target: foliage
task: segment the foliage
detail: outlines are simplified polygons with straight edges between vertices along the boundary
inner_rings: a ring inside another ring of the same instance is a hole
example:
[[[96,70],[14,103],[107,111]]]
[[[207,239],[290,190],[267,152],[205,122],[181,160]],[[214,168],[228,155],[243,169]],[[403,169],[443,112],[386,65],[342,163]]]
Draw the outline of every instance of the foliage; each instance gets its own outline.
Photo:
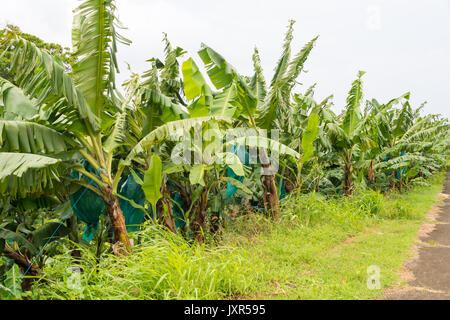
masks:
[[[139,269],[138,259],[142,257],[162,273],[152,278],[154,287],[164,284],[164,290],[137,296],[143,298],[199,297],[210,298],[223,290],[207,289],[201,279],[184,274],[174,277],[179,284],[172,286],[165,266],[156,267],[158,260],[175,268],[178,263],[159,255],[152,256],[155,250],[172,258],[178,246],[187,261],[179,264],[184,268],[203,267],[205,251],[198,258],[194,241],[202,243],[219,235],[218,231],[226,222],[236,218],[236,211],[279,218],[280,205],[284,210],[281,218],[309,228],[324,224],[340,226],[342,232],[369,221],[386,218],[414,218],[408,205],[401,200],[385,203],[385,194],[395,194],[413,188],[430,186],[429,179],[447,165],[450,148],[449,122],[438,115],[421,115],[424,104],[416,108],[411,106],[409,92],[382,104],[375,99],[364,101],[363,80],[364,72],[360,71],[351,85],[345,105],[338,114],[332,110],[332,95],[316,101],[314,95],[316,84],[304,90],[298,80],[318,39],[312,39],[294,56],[291,51],[294,21],[289,21],[281,53],[270,82],[266,82],[261,65],[259,51],[255,48],[252,58],[254,71],[252,76],[241,75],[222,55],[204,43],[198,53],[206,74],[182,48],[173,46],[164,33],[164,57],[148,59],[149,69],[140,75],[133,72],[120,91],[116,83],[118,43],[129,45],[130,41],[120,35],[120,26],[114,1],[84,0],[74,12],[71,53],[57,45],[48,44],[11,26],[0,32],[0,121],[0,253],[12,259],[23,270],[33,264],[34,275],[38,275],[54,255],[58,256],[47,270],[57,278],[63,276],[63,269],[70,260],[69,253],[60,255],[60,251],[79,245],[80,226],[70,210],[76,200],[73,195],[88,191],[105,204],[98,214],[101,228],[92,243],[83,243],[81,258],[84,267],[94,270],[97,263],[117,277],[121,269],[136,268],[148,277],[147,271]],[[163,235],[154,225],[137,232],[146,240],[128,234],[121,202],[145,212],[155,224],[163,225],[176,235]],[[226,273],[223,279],[211,274],[207,280],[219,287],[228,286],[227,295],[244,289],[227,277],[231,272],[226,261],[216,266]],[[135,181],[143,199],[129,199],[119,192],[123,183],[131,175]],[[183,285],[184,281],[199,281],[198,296]],[[109,286],[108,274],[90,275]],[[132,254],[128,261],[108,256],[112,252],[119,256]],[[72,246],[61,245],[60,238],[69,237]],[[72,298],[62,287],[54,294]],[[13,272],[10,265],[2,273]],[[50,294],[41,284],[44,296]],[[119,296],[111,291],[110,298]]]
[[[22,32],[19,27],[8,24],[5,28],[0,30],[0,38],[4,35],[13,33],[35,44],[38,48],[47,50],[53,55],[59,56],[67,69],[70,69],[75,60],[69,49],[70,48],[63,48],[58,44],[52,43],[48,43],[39,38],[34,35]],[[10,68],[12,55],[12,51],[10,48],[6,48],[2,46],[0,49],[0,77],[12,82],[14,81],[14,76],[11,72]]]
[[[225,244],[235,244],[245,252],[257,270],[261,279],[244,299],[291,299],[314,300],[329,299],[333,300],[376,299],[382,298],[386,289],[399,283],[400,277],[398,270],[411,255],[410,248],[414,243],[418,230],[442,188],[445,172],[440,172],[428,181],[430,188],[414,187],[406,193],[385,195],[381,196],[384,209],[376,215],[369,215],[365,212],[358,211],[358,199],[353,200],[343,197],[327,199],[313,194],[303,196],[299,200],[292,196],[283,204],[282,220],[276,224],[254,215],[242,215],[232,224],[227,224],[224,239]],[[380,289],[372,290],[367,287],[367,268],[372,265],[380,266],[383,275]],[[249,273],[247,279],[251,278],[254,273]],[[314,213],[310,214],[312,208]]]
[[[32,299],[59,299],[118,300],[131,299],[136,300],[171,299],[217,299],[240,294],[245,294],[256,279],[247,279],[242,272],[246,267],[250,270],[250,266],[237,250],[230,247],[207,248],[196,245],[192,246],[185,241],[181,236],[170,234],[160,228],[148,225],[135,236],[141,243],[132,256],[125,259],[116,257],[110,254],[104,255],[101,262],[97,263],[96,258],[88,251],[83,253],[83,259],[76,265],[81,273],[71,272],[70,266],[74,263],[69,253],[56,257],[44,269],[48,283],[40,282],[33,289]],[[71,277],[75,278],[77,286],[66,285]]]

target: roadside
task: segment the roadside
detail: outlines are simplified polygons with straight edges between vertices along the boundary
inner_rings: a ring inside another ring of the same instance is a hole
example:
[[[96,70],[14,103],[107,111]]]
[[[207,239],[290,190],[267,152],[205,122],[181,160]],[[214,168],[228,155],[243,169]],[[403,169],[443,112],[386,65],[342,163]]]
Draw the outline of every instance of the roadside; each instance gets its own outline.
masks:
[[[179,235],[175,235],[150,226],[142,231],[142,239],[146,239],[129,259],[121,259],[114,256],[107,256],[98,263],[96,259],[87,255],[79,263],[80,269],[96,271],[81,273],[79,289],[75,290],[67,284],[67,268],[71,266],[73,261],[69,251],[47,265],[45,270],[48,281],[35,286],[31,295],[31,299],[111,299],[118,300],[143,299],[375,299],[383,296],[384,291],[399,282],[401,265],[414,254],[410,251],[419,230],[442,188],[445,173],[440,173],[428,181],[429,186],[416,187],[403,194],[384,196],[374,191],[364,190],[350,199],[341,197],[331,198],[311,194],[288,198],[283,203],[283,220],[275,222],[257,214],[247,214],[239,217],[224,230],[220,239],[214,246],[191,246]],[[368,287],[369,270],[374,267],[379,269],[379,286]]]
[[[447,177],[441,197],[442,203],[438,206],[434,207],[429,214],[427,223],[422,226],[413,249],[415,253],[414,257],[406,263],[403,269],[403,283],[391,288],[385,292],[385,298],[391,300],[424,300],[428,299],[443,300],[450,300],[450,167],[447,173]]]
[[[238,244],[243,255],[253,267],[247,278],[258,276],[258,284],[247,293],[233,298],[247,299],[376,299],[383,296],[383,291],[399,282],[400,276],[399,271],[404,261],[410,258],[412,254],[410,249],[420,227],[442,188],[444,177],[443,173],[430,180],[430,187],[417,187],[404,194],[382,198],[384,208],[378,215],[367,217],[356,203],[342,201],[310,201],[306,207],[298,210],[305,214],[310,214],[325,217],[319,221],[312,223],[312,216],[302,220],[309,223],[283,223],[271,225],[265,229],[254,222],[255,231],[242,237]],[[368,287],[369,271],[374,267],[380,271],[379,286]],[[239,239],[239,232],[228,234],[231,243]],[[402,216],[389,218],[384,216],[401,212]],[[291,207],[302,207],[298,202]],[[283,210],[297,210],[287,208]]]

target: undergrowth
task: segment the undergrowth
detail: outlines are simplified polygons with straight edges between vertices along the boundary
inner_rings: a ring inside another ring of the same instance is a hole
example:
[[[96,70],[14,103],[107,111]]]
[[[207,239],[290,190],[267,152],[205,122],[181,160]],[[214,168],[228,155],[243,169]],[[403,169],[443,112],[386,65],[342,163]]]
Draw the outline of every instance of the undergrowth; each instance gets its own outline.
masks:
[[[134,234],[135,241],[140,241],[139,245],[134,248],[133,254],[126,257],[117,257],[112,254],[104,254],[99,262],[89,250],[83,250],[81,259],[76,263],[69,253],[59,256],[48,262],[44,270],[46,275],[33,289],[33,299],[88,299],[92,300],[101,299],[105,300],[152,299],[218,299],[247,292],[254,278],[245,278],[243,270],[250,267],[236,249],[227,246],[211,247],[190,244],[180,236],[168,232],[152,225],[148,225],[140,232]]]
[[[382,289],[392,284],[418,229],[441,187],[444,174],[441,173],[428,180],[430,187],[417,186],[405,193],[392,193],[384,195],[377,191],[359,190],[350,198],[326,197],[315,193],[287,198],[282,201],[282,216],[275,222],[260,214],[245,212],[226,224],[219,232],[219,238],[203,246],[188,243],[182,236],[172,234],[150,224],[134,235],[135,242],[140,244],[135,246],[133,254],[127,257],[117,257],[111,254],[103,254],[100,260],[87,249],[82,248],[82,258],[77,261],[68,252],[47,262],[42,279],[34,285],[30,298],[37,299],[217,299],[244,298],[315,299],[363,299],[378,296]],[[383,273],[383,284],[380,290],[371,291],[366,288],[366,267],[373,264],[381,265]]]

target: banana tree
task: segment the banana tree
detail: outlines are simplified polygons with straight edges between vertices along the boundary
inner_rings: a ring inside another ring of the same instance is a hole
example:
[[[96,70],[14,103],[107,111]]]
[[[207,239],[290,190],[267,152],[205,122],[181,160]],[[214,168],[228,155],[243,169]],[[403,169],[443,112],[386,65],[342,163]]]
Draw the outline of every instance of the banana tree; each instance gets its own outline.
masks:
[[[282,141],[302,155],[301,159],[294,166],[287,164],[282,168],[290,171],[282,174],[286,179],[285,184],[288,192],[297,189],[299,193],[304,181],[307,180],[318,179],[313,177],[313,167],[317,167],[318,161],[323,155],[324,148],[330,147],[326,144],[322,144],[329,141],[324,138],[323,130],[327,119],[331,118],[329,110],[333,96],[329,96],[319,103],[314,100],[314,85],[307,89],[304,95],[298,94],[294,94],[294,101],[293,110],[290,117],[285,120],[288,124],[285,133],[282,138]],[[302,178],[306,175],[306,179]]]
[[[357,78],[353,83],[347,99],[347,104],[342,114],[326,125],[326,132],[334,151],[339,157],[339,164],[342,168],[344,172],[343,190],[346,196],[350,196],[354,192],[353,183],[353,179],[355,163],[363,158],[363,153],[375,147],[376,143],[367,134],[367,125],[372,117],[370,113],[363,115],[360,108],[363,95],[361,78],[365,73],[359,70]]]
[[[194,147],[190,152],[203,156],[202,148],[209,148],[216,145],[223,138],[224,132],[212,144],[204,136],[203,131],[220,131],[230,127],[240,119],[253,116],[251,106],[254,100],[250,90],[240,77],[230,76],[231,82],[222,82],[222,67],[228,67],[222,57],[205,45],[199,53],[202,59],[208,66],[208,73],[213,83],[220,92],[215,92],[210,88],[195,62],[191,59],[186,60],[182,66],[183,79],[179,78],[179,69],[177,59],[185,52],[179,48],[173,49],[170,43],[165,35],[164,41],[166,45],[166,58],[164,63],[157,59],[151,59],[152,69],[144,74],[145,81],[141,83],[136,97],[133,101],[135,112],[144,111],[135,120],[140,122],[141,131],[139,143],[132,149],[126,160],[118,164],[122,167],[134,165],[143,165],[145,169],[147,160],[157,153],[163,160],[164,165],[171,162],[170,156],[176,144],[168,138],[182,132],[182,137],[189,137],[195,134],[194,129],[199,129],[202,134],[201,140],[206,144],[197,151]],[[210,188],[206,188],[194,179],[190,173],[187,183],[183,183],[184,187],[182,194],[193,194],[201,191],[197,201],[188,200],[185,202],[193,205],[192,211],[196,222],[193,226],[198,235],[200,230],[205,230],[205,212]],[[217,177],[223,175],[225,166],[212,166],[205,163],[194,164],[190,163],[183,166],[182,172],[190,171],[202,173],[197,176],[212,176]],[[214,66],[212,59],[222,66],[214,70],[219,73],[215,78],[211,70]],[[216,178],[206,179],[217,188]],[[183,120],[174,121],[174,114]],[[223,154],[224,150],[215,150],[219,154]],[[235,72],[228,68],[226,72]],[[127,110],[128,115],[134,110]],[[286,150],[282,149],[281,154]],[[180,176],[171,181],[177,180]]]
[[[218,194],[225,183],[230,183],[247,193],[251,193],[244,185],[237,180],[226,176],[227,167],[231,168],[237,176],[244,176],[243,164],[235,154],[229,152],[232,146],[239,145],[254,149],[264,147],[279,154],[300,158],[298,153],[274,140],[254,135],[235,137],[224,144],[222,140],[233,123],[233,118],[214,116],[207,116],[173,121],[169,122],[155,129],[142,139],[131,151],[121,165],[130,166],[133,162],[141,163],[146,159],[154,156],[156,151],[165,160],[162,172],[168,175],[173,183],[177,184],[180,192],[184,196],[187,209],[185,213],[187,222],[192,224],[187,226],[195,233],[198,241],[203,242],[203,234],[207,229],[207,215],[208,203],[211,193]],[[225,158],[232,161],[224,161]],[[170,143],[171,139],[174,143]]]
[[[409,104],[409,93],[400,109],[392,108],[392,104],[384,108],[384,117],[378,117],[379,128],[378,137],[380,148],[375,158],[375,162],[374,169],[390,175],[392,179],[391,188],[397,187],[401,188],[402,184],[406,183],[404,179],[413,179],[420,173],[421,176],[428,176],[442,166],[446,161],[445,153],[439,146],[443,145],[448,137],[448,132],[449,126],[446,120],[440,118],[432,115],[423,118],[418,116],[417,110],[413,110]],[[397,185],[396,180],[400,183]]]
[[[36,198],[30,196],[25,199],[13,199],[7,196],[0,201],[0,255],[10,259],[11,263],[6,263],[0,267],[0,278],[13,268],[13,264],[20,268],[22,274],[28,270],[28,275],[38,277],[41,273],[42,267],[48,258],[58,253],[57,247],[60,239],[68,235],[76,235],[77,231],[74,223],[74,217],[67,217],[66,222],[62,224],[53,220],[60,218],[58,214],[64,206],[62,203],[66,197],[67,192],[62,192],[58,195],[41,196]],[[25,279],[21,283],[22,289],[28,290],[34,279]],[[67,212],[62,212],[63,215],[67,215]]]
[[[290,21],[283,48],[282,56],[278,62],[271,84],[267,87],[260,62],[259,54],[256,48],[253,57],[253,61],[255,72],[251,79],[241,76],[232,65],[227,62],[221,55],[206,45],[199,51],[199,55],[204,63],[211,81],[217,90],[222,90],[221,100],[225,103],[217,110],[211,109],[214,113],[218,111],[222,114],[232,115],[240,124],[253,129],[258,132],[262,129],[266,130],[270,133],[274,128],[282,130],[282,138],[287,136],[288,127],[284,125],[294,112],[291,97],[297,79],[303,69],[304,64],[317,38],[310,42],[290,61],[292,35],[294,21]],[[277,190],[275,182],[275,173],[267,154],[263,151],[260,155],[264,176],[262,183],[264,189],[263,198],[264,203],[274,216],[278,215],[279,208]],[[202,84],[194,94],[202,94],[202,98],[197,99],[193,112],[208,112],[206,107],[216,96],[202,80]],[[194,80],[197,80],[198,71],[195,67],[192,73]],[[190,90],[189,85],[185,78],[186,89]],[[186,65],[186,69],[191,66]]]
[[[291,61],[291,44],[293,37],[293,26],[295,21],[290,20],[283,47],[283,52],[276,66],[274,75],[268,88],[260,91],[258,98],[260,98],[257,108],[257,119],[256,124],[261,128],[270,131],[274,129],[280,130],[281,134],[281,141],[286,144],[289,139],[289,131],[292,129],[290,120],[294,112],[294,104],[292,100],[292,94],[297,82],[298,77],[304,69],[304,65],[310,53],[314,46],[317,37],[313,39],[305,45],[295,57]],[[265,201],[276,214],[278,211],[278,197],[275,185],[275,174],[266,174],[264,180],[263,186],[265,190]],[[258,87],[263,88],[264,84],[263,76],[260,68],[258,64],[259,59],[257,51],[255,51],[254,61],[255,65],[255,76]],[[270,166],[267,171],[270,173],[271,169]]]
[[[218,129],[232,122],[229,118],[212,117],[206,117],[192,118],[169,122],[157,128],[144,137],[132,150],[127,158],[123,161],[123,165],[129,166],[135,162],[140,163],[149,158],[154,159],[164,159],[159,163],[158,175],[153,174],[149,175],[149,182],[157,176],[163,174],[168,176],[173,184],[180,186],[180,192],[186,197],[185,202],[187,206],[185,221],[190,229],[196,234],[197,240],[203,242],[203,232],[206,232],[206,210],[210,191],[213,186],[222,179],[217,177],[222,175],[224,165],[217,165],[213,159],[217,156],[210,152],[212,158],[205,160],[204,155],[210,144],[205,136],[212,127]],[[147,187],[144,179],[143,190],[153,190],[154,197],[150,192],[146,192],[146,197],[152,204],[153,212],[156,212],[156,203],[162,196],[158,188],[150,188],[150,182]],[[200,141],[191,141],[191,136],[201,134]],[[170,213],[171,205],[169,201],[164,204]],[[237,164],[239,170],[239,174],[243,173],[242,164]],[[200,161],[192,162],[191,154]],[[188,225],[192,215],[193,221],[192,226]],[[160,186],[162,179],[158,179]],[[215,172],[208,175],[209,171]],[[217,140],[211,143],[217,144]]]
[[[206,149],[211,149],[218,154],[222,154],[227,151],[219,148],[225,134],[225,130],[248,119],[249,123],[254,123],[253,117],[256,109],[256,104],[251,90],[231,66],[216,52],[204,44],[199,54],[206,66],[209,78],[219,92],[214,92],[210,87],[192,58],[188,59],[182,64],[183,82],[183,90],[171,96],[172,101],[185,105],[188,113],[183,120],[168,122],[146,135],[132,151],[124,164],[129,165],[133,162],[142,162],[152,154],[156,152],[168,162],[170,162],[169,155],[173,154],[176,144],[169,141],[168,136],[193,137],[196,133],[200,133],[199,139],[204,145],[197,146],[189,140],[187,152],[199,157],[200,163],[189,162],[179,167],[175,173],[189,172],[189,180],[180,182],[182,195],[192,194],[193,199],[186,199],[189,209],[193,214],[194,220],[193,229],[200,238],[201,230],[205,230],[207,202],[212,187],[216,188],[222,179],[216,179],[224,176],[226,165],[217,166],[204,161],[203,156]],[[168,91],[164,94],[159,88],[156,69],[156,60],[154,60],[153,72],[148,72],[148,78],[146,91],[151,94],[154,103],[168,100]],[[275,147],[276,141],[268,143],[271,139],[258,138],[259,145],[254,145],[247,140],[241,141],[242,146],[255,148],[260,147],[265,141],[266,149],[269,144]],[[216,139],[211,141],[204,135],[211,131],[220,134]],[[182,180],[183,174],[171,180]],[[242,187],[235,180],[227,181]],[[282,147],[281,154],[287,153]],[[257,135],[256,130],[252,135]]]
[[[87,180],[77,180],[78,184],[92,191],[103,199],[114,233],[114,240],[121,243],[128,249],[131,245],[117,195],[118,185],[126,167],[120,164],[140,138],[139,120],[143,110],[136,111],[132,103],[141,87],[137,80],[128,82],[127,94],[124,98],[116,89],[115,75],[118,71],[116,52],[118,43],[129,44],[115,29],[120,25],[115,15],[116,8],[114,1],[91,1],[84,1],[75,11],[72,35],[73,50],[76,61],[69,74],[59,58],[12,33],[5,34],[0,45],[7,47],[13,56],[11,69],[14,74],[17,87],[6,81],[2,81],[3,112],[15,115],[14,120],[4,120],[1,125],[2,135],[2,148],[0,153],[2,194],[15,194],[30,191],[41,193],[50,188],[55,181],[61,181],[59,173],[62,168],[70,168],[81,173]],[[159,109],[170,108],[172,119],[180,119],[180,112],[177,104],[164,100]],[[93,167],[95,172],[89,172],[78,162],[81,157]],[[156,98],[152,94],[149,100]]]

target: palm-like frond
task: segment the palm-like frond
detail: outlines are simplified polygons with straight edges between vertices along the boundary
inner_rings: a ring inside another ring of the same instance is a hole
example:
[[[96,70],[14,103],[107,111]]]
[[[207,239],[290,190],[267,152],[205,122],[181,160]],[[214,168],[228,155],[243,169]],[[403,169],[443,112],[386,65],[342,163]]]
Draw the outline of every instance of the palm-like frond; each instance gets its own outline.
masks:
[[[297,82],[296,81],[301,72],[309,54],[313,47],[317,37],[312,40],[306,45],[302,49],[294,58],[291,62],[290,60],[292,36],[294,21],[290,21],[284,43],[282,55],[278,63],[268,92],[265,98],[264,103],[259,105],[257,112],[258,113],[257,122],[258,126],[265,129],[271,129],[275,121],[278,128],[288,131],[290,120],[293,110],[291,103],[291,96],[292,90]]]
[[[189,132],[192,128],[201,128],[204,124],[217,122],[228,123],[228,124],[232,123],[232,119],[224,117],[207,116],[207,117],[192,118],[169,122],[159,127],[152,131],[139,141],[139,142],[131,151],[124,162],[125,165],[129,165],[133,159],[134,159],[140,154],[147,151],[150,151],[153,146],[161,142],[168,137],[175,134],[179,136],[183,136],[185,132]]]
[[[152,90],[160,91],[160,83],[158,71],[158,68],[154,59],[152,59],[148,61],[151,62],[151,69],[145,71],[141,78],[145,79],[141,86]]]
[[[282,54],[274,70],[274,74],[270,86],[273,88],[275,84],[283,79],[285,72],[288,67],[291,54],[291,44],[293,37],[293,26],[296,22],[294,20],[290,20],[287,29],[288,29],[285,36],[283,47]]]
[[[27,98],[23,91],[4,79],[0,78],[0,103],[3,107],[3,113],[9,113],[21,119],[31,119],[37,115],[39,111],[37,107]]]
[[[110,99],[114,97],[115,83],[115,73],[118,72],[118,66],[116,58],[117,41],[128,45],[129,41],[121,36],[116,31],[116,27],[121,27],[115,15],[116,6],[114,0],[86,0],[75,11],[72,38],[73,49],[78,59],[73,68],[73,74],[76,80],[77,86],[82,93],[93,113],[99,117]]]
[[[15,75],[15,81],[23,89],[25,94],[32,98],[36,99],[35,105],[44,104],[43,110],[55,122],[63,122],[65,126],[74,125],[83,127],[86,133],[89,128],[92,132],[100,130],[100,119],[91,110],[83,95],[75,85],[72,79],[58,59],[50,55],[47,51],[38,49],[32,42],[19,38],[15,38],[12,42],[14,49],[13,51],[12,70]]]
[[[167,37],[167,33],[164,33],[163,41],[165,44],[165,58],[164,65],[161,71],[161,93],[171,96],[175,95],[179,99],[178,95],[183,86],[182,80],[180,78],[180,70],[179,65],[178,58],[185,54],[185,52],[182,48],[178,47],[174,49],[171,44]]]
[[[238,97],[236,85],[234,82],[233,84],[219,94],[215,96],[212,105],[210,109],[210,115],[213,116],[232,118],[236,111],[237,107],[236,105]]]
[[[244,116],[253,122],[253,115],[256,109],[256,103],[255,96],[261,95],[261,90],[266,90],[261,88],[254,88],[251,84],[247,86],[247,79],[237,73],[234,67],[229,63],[218,53],[202,43],[202,48],[198,53],[204,63],[209,77],[211,81],[218,90],[222,89],[221,93],[215,94],[212,104],[205,106],[200,104],[200,106],[205,107],[204,115],[231,117],[235,117]],[[198,107],[199,103],[195,101],[194,106]],[[192,112],[192,115],[196,116],[196,112]]]
[[[59,175],[57,170],[62,160],[45,156],[26,153],[16,153],[0,152],[0,194],[15,197],[26,197],[29,193],[37,194],[42,193],[44,189],[51,189],[56,181],[59,181]]]
[[[359,71],[357,79],[353,82],[352,87],[348,95],[347,100],[346,112],[344,118],[342,122],[342,128],[345,133],[350,136],[355,129],[358,125],[361,120],[361,113],[360,106],[362,99],[363,92],[362,91],[362,83],[361,78],[365,72]]]
[[[284,41],[282,54],[276,66],[269,90],[266,96],[263,104],[261,104],[257,110],[257,125],[264,129],[270,129],[277,116],[281,114],[289,105],[288,101],[291,96],[286,96],[286,92],[283,92],[283,88],[285,83],[285,73],[288,67],[291,54],[291,44],[293,37],[293,25],[296,22],[290,19],[287,32]]]
[[[178,120],[183,118],[187,118],[189,114],[185,107],[180,105],[167,96],[163,94],[159,91],[146,88],[141,88],[141,94],[139,107],[142,111],[144,117],[142,123],[142,137],[157,127],[167,122]]]
[[[127,98],[123,100],[120,109],[116,114],[114,123],[110,133],[107,139],[104,144],[104,149],[108,154],[118,147],[124,144],[132,145],[135,141],[134,137],[130,135],[129,124],[129,120],[132,119],[130,115],[133,111],[131,107],[131,101],[135,95],[139,88],[139,84],[138,77],[134,77],[136,78],[128,83],[127,92]]]
[[[259,53],[256,47],[255,47],[253,56],[252,57],[255,74],[254,75],[249,86],[254,90],[255,95],[257,99],[257,108],[261,106],[265,99],[267,92],[267,87],[262,68]]]
[[[300,52],[296,55],[289,65],[289,69],[285,76],[285,80],[288,92],[290,92],[295,85],[297,79],[304,67],[304,63],[305,63],[318,37],[315,37],[302,48]],[[304,95],[308,95],[308,91],[307,93]]]
[[[420,153],[411,153],[406,155],[396,157],[387,161],[383,161],[378,163],[374,166],[375,170],[380,170],[388,172],[399,169],[408,167],[414,162],[422,164],[430,161],[430,158],[425,156]]]
[[[279,155],[289,155],[297,159],[300,159],[301,155],[297,152],[289,147],[275,140],[262,136],[257,135],[253,136],[245,136],[230,140],[223,146],[226,147],[231,147],[236,145],[240,145],[245,146],[251,148],[255,148],[269,150]]]
[[[418,141],[427,141],[431,138],[435,138],[436,136],[437,135],[443,132],[448,132],[449,128],[450,130],[450,125],[449,125],[445,123],[443,124],[438,124],[424,129],[409,135],[405,138],[406,134],[401,140],[400,138],[399,142],[408,143]]]
[[[334,122],[329,122],[331,123],[327,123],[326,128],[327,135],[328,135],[331,141],[331,143],[334,147],[341,148],[344,146],[347,146],[351,144],[351,143],[348,136],[344,130],[338,124]]]
[[[209,77],[211,81],[217,89],[221,89],[230,85],[232,81],[237,73],[233,66],[226,61],[222,56],[211,48],[202,43],[202,49],[198,53],[200,57],[205,65]]]
[[[37,123],[21,121],[0,120],[0,150],[4,151],[15,152],[50,154],[61,153],[67,151],[69,146],[63,135],[54,130]]]

